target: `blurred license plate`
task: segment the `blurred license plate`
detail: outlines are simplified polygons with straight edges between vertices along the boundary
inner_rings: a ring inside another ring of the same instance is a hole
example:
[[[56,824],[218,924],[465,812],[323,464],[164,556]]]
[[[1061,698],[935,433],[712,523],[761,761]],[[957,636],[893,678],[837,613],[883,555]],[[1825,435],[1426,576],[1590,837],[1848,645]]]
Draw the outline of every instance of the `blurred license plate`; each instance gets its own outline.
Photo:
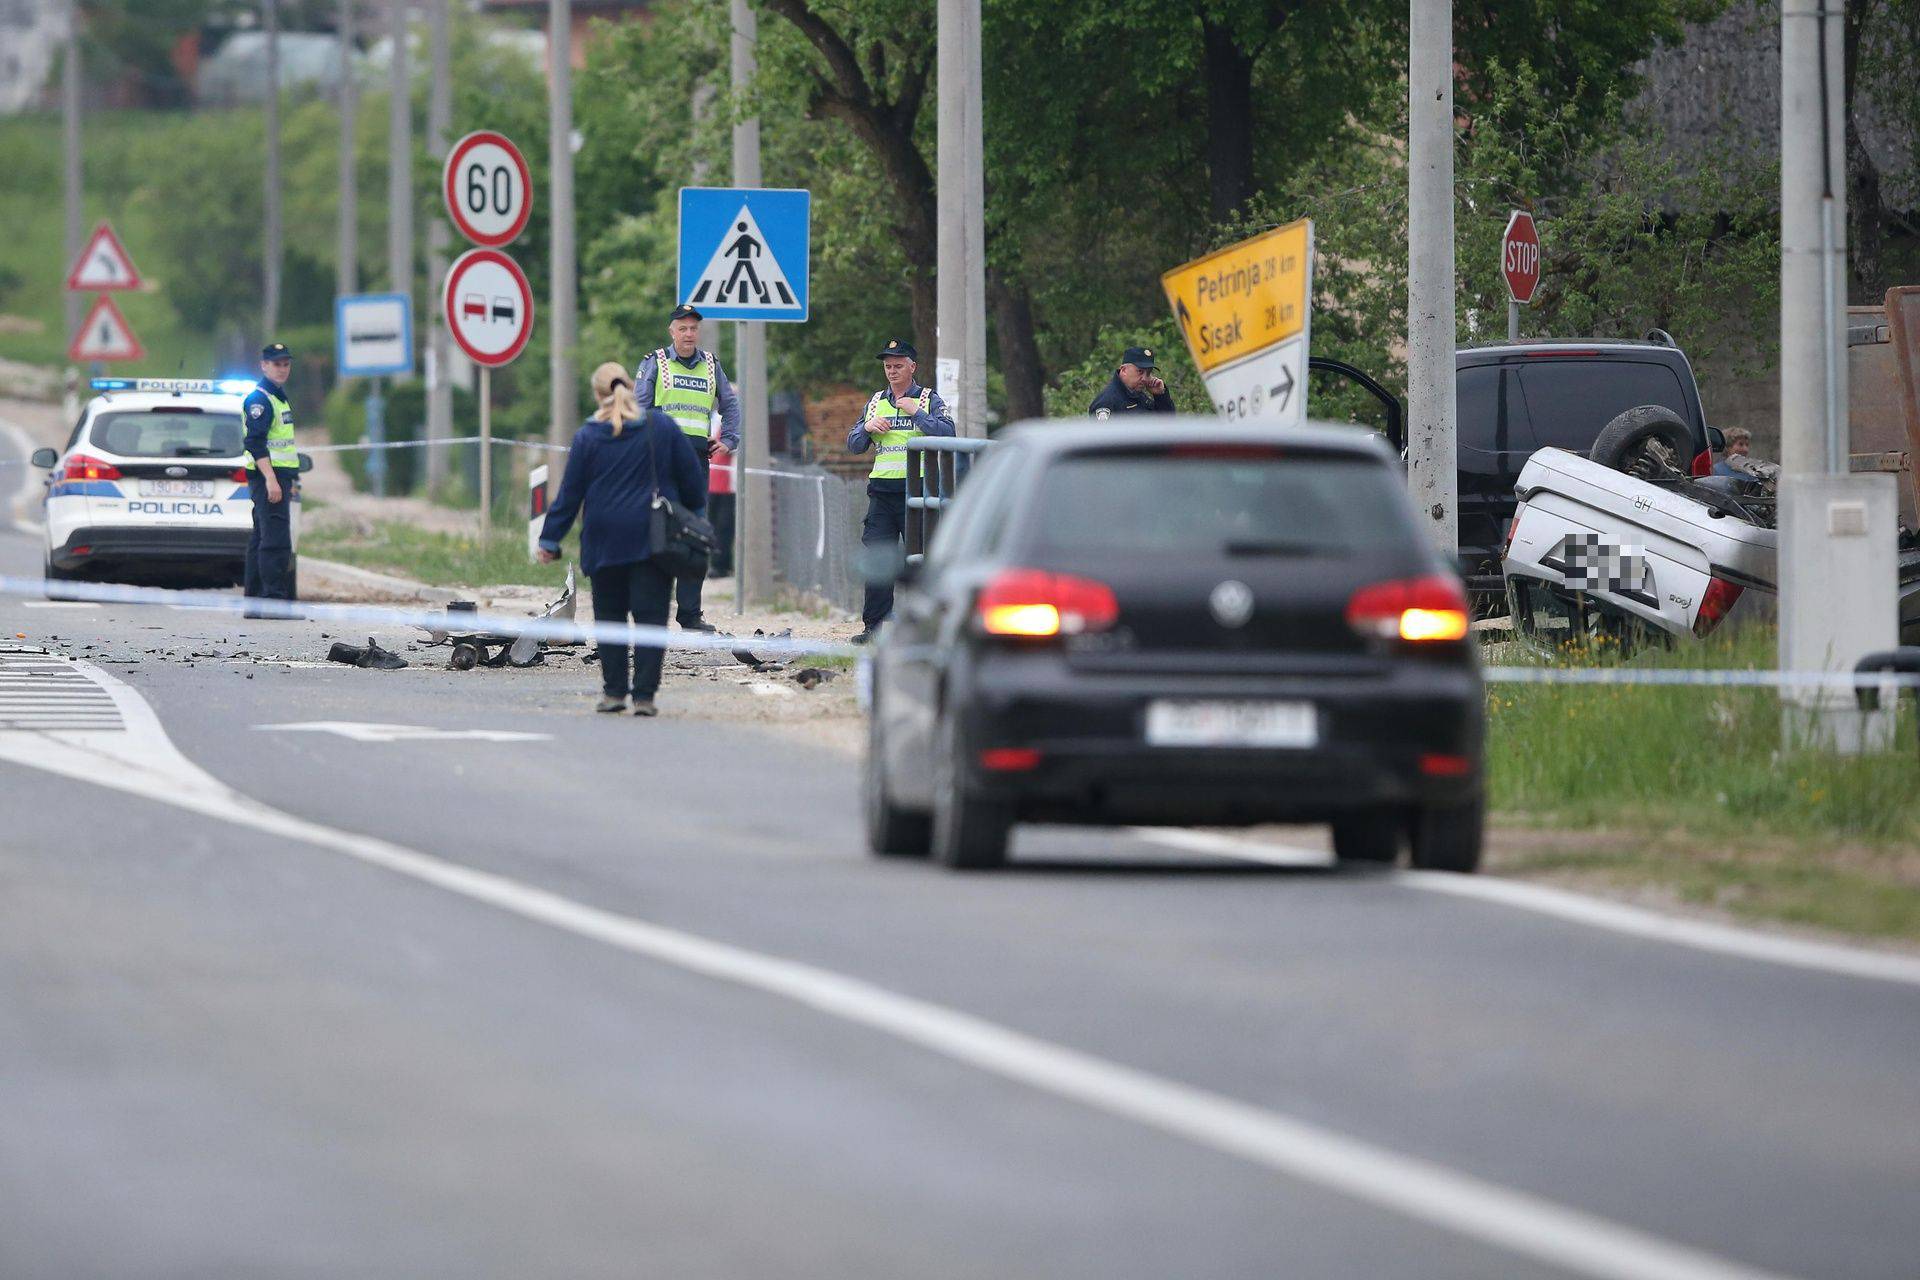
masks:
[[[141,495],[148,497],[183,497],[204,498],[213,496],[213,485],[210,481],[187,480],[142,480],[139,487]]]
[[[1310,747],[1317,743],[1317,723],[1313,704],[1304,702],[1180,700],[1156,700],[1148,704],[1145,728],[1146,743],[1157,746]]]

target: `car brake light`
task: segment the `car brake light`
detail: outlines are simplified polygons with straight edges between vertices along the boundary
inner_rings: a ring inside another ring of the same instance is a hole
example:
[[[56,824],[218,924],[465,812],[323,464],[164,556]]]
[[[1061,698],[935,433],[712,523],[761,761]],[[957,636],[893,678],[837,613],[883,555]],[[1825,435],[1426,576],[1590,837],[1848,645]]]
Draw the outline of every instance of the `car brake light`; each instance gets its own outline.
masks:
[[[244,467],[235,467],[230,474],[230,479],[234,482],[242,485],[249,483],[248,470]]]
[[[118,468],[111,464],[84,454],[77,454],[70,457],[65,464],[64,479],[70,481],[117,480],[122,478],[122,474]]]
[[[975,610],[979,625],[986,634],[1015,637],[1049,637],[1101,631],[1112,628],[1118,617],[1117,601],[1110,587],[1093,580],[1023,568],[1003,570],[982,587]]]
[[[1362,635],[1420,643],[1456,641],[1466,638],[1469,628],[1468,603],[1463,586],[1455,577],[1440,574],[1378,583],[1357,590],[1350,599],[1345,613],[1349,626]]]
[[[1704,477],[1710,475],[1712,471],[1712,458],[1710,450],[1703,450],[1694,456],[1690,465],[1690,474],[1694,477]]]
[[[1516,507],[1514,515],[1509,519],[1503,541],[1502,559],[1503,561],[1511,554],[1511,548],[1520,518],[1526,509],[1525,503],[1521,502]]]
[[[1037,768],[1041,761],[1041,752],[1036,748],[1001,747],[982,750],[979,754],[979,761],[982,768],[996,772],[1025,772]]]
[[[1726,617],[1743,593],[1744,587],[1714,576],[1702,596],[1692,629],[1696,637],[1704,637],[1714,630]]]

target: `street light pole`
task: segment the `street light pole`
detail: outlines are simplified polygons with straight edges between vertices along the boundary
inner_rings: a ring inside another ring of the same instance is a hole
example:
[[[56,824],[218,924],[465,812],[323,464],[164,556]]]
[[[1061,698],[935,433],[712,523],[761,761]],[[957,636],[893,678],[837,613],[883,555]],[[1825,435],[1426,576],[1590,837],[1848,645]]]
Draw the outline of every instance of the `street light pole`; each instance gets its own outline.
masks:
[[[985,437],[985,278],[979,0],[939,0],[937,15],[937,247],[935,387],[950,404],[961,436]]]
[[[1897,492],[1892,475],[1849,475],[1849,424],[1845,311],[1844,0],[1785,0],[1782,6],[1781,267],[1781,476],[1779,482],[1779,663],[1785,671],[1847,673],[1863,655],[1897,644]],[[1849,686],[1807,686],[1782,691],[1782,736],[1789,742],[1852,753],[1889,747],[1894,726],[1892,710],[1861,711]]]
[[[440,200],[429,204],[427,236],[428,252],[428,276],[424,307],[428,342],[425,356],[427,383],[427,419],[426,480],[428,495],[439,494],[447,474],[448,460],[445,447],[436,443],[452,437],[452,393],[449,365],[451,350],[444,318],[436,302],[446,273],[449,231]],[[427,0],[428,10],[431,76],[427,120],[427,147],[435,162],[444,162],[451,120],[448,0]]]
[[[282,262],[281,155],[279,87],[278,0],[262,0],[266,71],[264,118],[266,180],[264,193],[263,266],[263,341],[272,341],[279,326]]]
[[[748,473],[747,467],[765,468],[770,460],[765,322],[740,322],[737,327],[737,370],[742,411],[742,450],[738,459],[736,513],[740,551],[736,566],[736,597],[743,605],[772,597],[771,478]],[[757,67],[757,20],[748,0],[731,0],[730,78],[736,101],[750,92]],[[744,189],[762,185],[759,122],[756,115],[736,122],[732,132],[733,185]]]
[[[1411,0],[1409,84],[1409,147],[1408,416],[1407,437],[1409,484],[1420,521],[1435,548],[1451,559],[1457,555],[1457,433],[1455,391],[1455,323],[1451,0]]]
[[[571,86],[571,13],[569,0],[548,0],[550,232],[550,401],[549,444],[564,445],[577,427],[579,397],[575,345],[577,299]]]
[[[388,260],[389,287],[393,292],[413,294],[413,224],[410,75],[408,61],[408,0],[390,0],[391,44],[389,88]]]
[[[336,272],[336,294],[343,296],[354,294],[358,286],[356,124],[357,90],[353,62],[355,0],[340,0],[338,22],[339,52],[339,82],[340,147],[338,173],[339,212]]]
[[[79,257],[83,244],[83,196],[81,142],[81,51],[80,38],[81,16],[78,0],[68,0],[62,89],[63,123],[65,228],[65,265],[70,265]],[[65,335],[71,340],[79,329],[82,313],[82,297],[69,290],[65,295]]]

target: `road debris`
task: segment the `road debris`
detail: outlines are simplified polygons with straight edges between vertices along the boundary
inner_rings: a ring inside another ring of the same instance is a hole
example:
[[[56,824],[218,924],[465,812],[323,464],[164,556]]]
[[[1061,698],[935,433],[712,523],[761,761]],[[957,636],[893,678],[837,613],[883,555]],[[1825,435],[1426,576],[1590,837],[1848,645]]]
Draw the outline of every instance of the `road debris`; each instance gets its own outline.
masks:
[[[366,669],[396,670],[409,666],[408,661],[391,651],[381,648],[375,639],[370,636],[365,647],[339,642],[332,643],[328,655],[329,661]]]

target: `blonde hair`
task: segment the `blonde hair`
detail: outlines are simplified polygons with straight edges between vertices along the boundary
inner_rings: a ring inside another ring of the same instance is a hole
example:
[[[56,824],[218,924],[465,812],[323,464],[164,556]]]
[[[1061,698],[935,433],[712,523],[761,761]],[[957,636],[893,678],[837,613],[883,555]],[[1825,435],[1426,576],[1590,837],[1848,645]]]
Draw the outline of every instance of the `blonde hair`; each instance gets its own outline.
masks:
[[[610,424],[614,435],[620,435],[626,423],[639,420],[640,414],[630,376],[622,365],[609,360],[597,367],[591,375],[591,386],[598,405],[598,417]]]
[[[1724,434],[1726,442],[1729,446],[1733,444],[1742,442],[1751,443],[1751,432],[1744,428],[1735,427],[1726,430]]]

